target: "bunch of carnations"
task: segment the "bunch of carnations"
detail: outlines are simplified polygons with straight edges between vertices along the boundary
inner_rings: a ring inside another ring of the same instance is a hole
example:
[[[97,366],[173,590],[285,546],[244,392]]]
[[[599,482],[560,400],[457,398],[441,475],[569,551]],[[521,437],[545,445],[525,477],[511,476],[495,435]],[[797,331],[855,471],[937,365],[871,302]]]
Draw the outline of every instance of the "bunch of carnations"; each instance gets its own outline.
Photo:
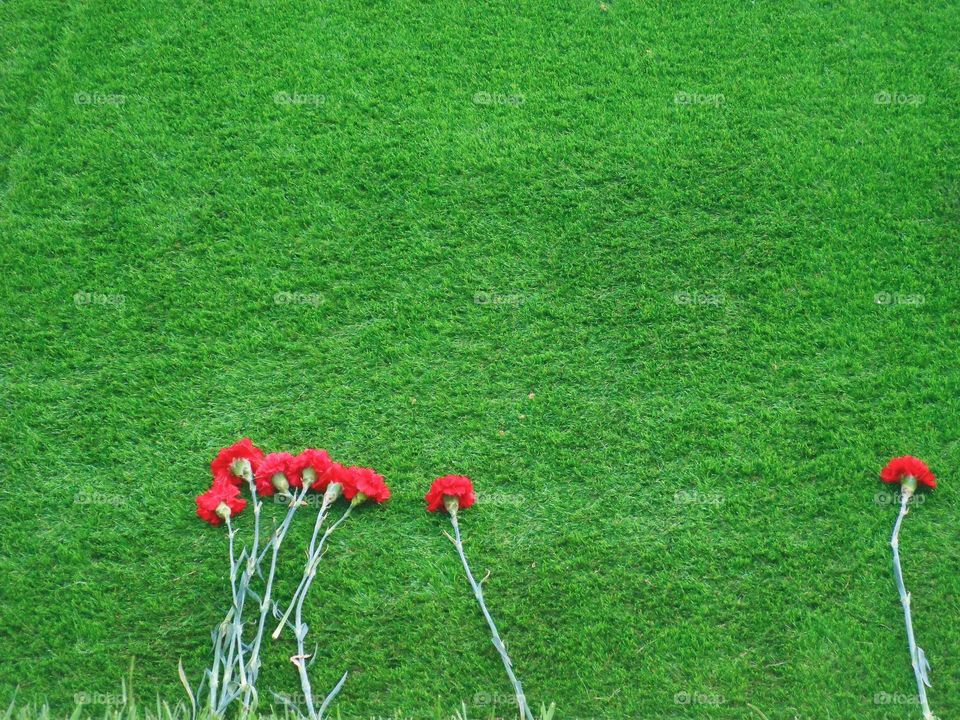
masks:
[[[197,516],[214,526],[227,525],[231,604],[223,620],[212,630],[213,660],[194,692],[181,665],[178,670],[196,718],[200,705],[205,703],[213,717],[222,718],[233,704],[239,704],[243,717],[255,711],[258,701],[257,681],[261,665],[260,655],[268,614],[281,621],[272,636],[278,638],[284,627],[291,627],[298,649],[291,659],[299,675],[305,708],[287,703],[299,716],[320,720],[347,678],[346,672],[317,708],[308,676],[309,656],[304,650],[308,627],[303,621],[303,607],[329,537],[349,517],[354,508],[369,500],[380,504],[391,497],[383,477],[368,468],[348,467],[334,461],[325,450],[307,449],[297,455],[284,452],[265,454],[246,437],[219,452],[210,465],[214,480],[210,489],[196,498]],[[307,493],[322,494],[300,583],[284,611],[272,597],[280,548],[298,510],[308,506]],[[274,495],[287,503],[286,514],[265,538],[261,532],[262,499]],[[253,509],[252,535],[237,554],[235,518],[245,509],[248,501],[241,496],[244,487],[248,488]],[[341,497],[348,503],[344,512],[320,534],[332,508]],[[252,617],[244,617],[248,599],[254,605]],[[263,565],[268,555],[270,561],[265,573]]]

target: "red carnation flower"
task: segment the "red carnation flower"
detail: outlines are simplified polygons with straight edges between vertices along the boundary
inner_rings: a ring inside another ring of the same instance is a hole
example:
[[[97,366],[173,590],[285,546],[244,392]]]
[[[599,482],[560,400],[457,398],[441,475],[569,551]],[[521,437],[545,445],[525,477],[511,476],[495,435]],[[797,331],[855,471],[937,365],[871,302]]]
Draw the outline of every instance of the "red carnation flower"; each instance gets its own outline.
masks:
[[[884,482],[893,483],[898,483],[909,477],[915,478],[918,483],[936,489],[936,478],[923,461],[915,457],[907,455],[892,459],[881,471],[880,476]]]
[[[330,481],[327,475],[333,464],[329,454],[325,450],[319,449],[306,449],[291,461],[291,469],[301,480],[309,483],[310,489],[321,492],[325,490]]]
[[[254,445],[249,437],[245,437],[236,443],[220,450],[212,461],[210,466],[215,481],[227,481],[235,485],[240,485],[242,480],[241,468],[243,459],[249,461],[253,473],[255,474],[261,461],[264,457],[264,453]]]
[[[343,494],[346,499],[352,501],[357,495],[363,495],[362,500],[371,499],[378,503],[384,502],[390,498],[391,493],[382,476],[370,468],[358,467],[354,466],[347,469],[343,483]]]
[[[228,481],[215,481],[209,490],[196,498],[197,510],[197,516],[215,526],[221,525],[227,518],[238,514],[246,507],[246,500],[240,497],[240,489]]]
[[[302,487],[300,475],[294,468],[294,456],[286,452],[279,452],[266,455],[260,463],[255,477],[256,481],[257,492],[262,495],[273,495],[275,491],[285,492],[291,487]]]
[[[326,473],[324,479],[327,485],[338,484],[344,487],[351,485],[353,481],[351,469],[335,461],[333,461]]]
[[[458,508],[463,509],[468,508],[475,503],[476,498],[471,480],[468,476],[449,475],[436,478],[425,497],[428,511],[435,512],[444,507],[444,500],[445,496],[455,497],[458,502]]]

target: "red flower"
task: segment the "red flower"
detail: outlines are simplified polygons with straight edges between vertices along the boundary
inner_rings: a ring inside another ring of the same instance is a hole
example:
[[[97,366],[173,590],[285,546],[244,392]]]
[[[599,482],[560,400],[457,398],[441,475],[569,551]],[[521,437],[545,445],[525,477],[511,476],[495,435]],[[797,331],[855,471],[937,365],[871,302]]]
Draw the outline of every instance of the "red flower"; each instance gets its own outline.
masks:
[[[240,513],[246,506],[246,500],[240,497],[240,489],[228,481],[215,481],[209,490],[196,498],[197,510],[197,516],[215,526],[222,524],[227,516],[234,516]]]
[[[285,452],[267,454],[260,463],[255,477],[257,492],[261,495],[273,495],[276,490],[286,492],[285,484],[291,487],[302,487],[300,475],[294,468],[294,456]]]
[[[335,461],[333,461],[324,476],[324,482],[327,486],[336,484],[341,486],[341,490],[345,487],[352,486],[353,481],[351,469]]]
[[[880,477],[884,482],[893,483],[900,482],[906,477],[914,477],[918,483],[936,489],[936,478],[923,461],[915,457],[908,455],[894,458],[881,470]]]
[[[457,497],[459,509],[469,508],[475,503],[476,498],[471,480],[468,476],[449,475],[440,477],[434,481],[425,497],[428,511],[435,512],[444,507],[444,496]]]
[[[259,465],[264,457],[264,453],[254,445],[249,437],[245,437],[236,443],[219,451],[210,466],[215,481],[227,481],[235,485],[240,485],[242,480],[240,465],[242,460],[248,460],[254,474],[257,470]]]
[[[326,476],[334,463],[327,452],[321,449],[306,449],[291,461],[291,469],[302,481],[307,479],[310,483],[310,489],[321,492],[325,490],[330,481]]]
[[[348,500],[352,500],[359,494],[378,503],[384,502],[390,498],[391,493],[382,476],[377,473],[373,469],[353,466],[347,469],[347,473],[344,474],[343,489],[343,496]]]

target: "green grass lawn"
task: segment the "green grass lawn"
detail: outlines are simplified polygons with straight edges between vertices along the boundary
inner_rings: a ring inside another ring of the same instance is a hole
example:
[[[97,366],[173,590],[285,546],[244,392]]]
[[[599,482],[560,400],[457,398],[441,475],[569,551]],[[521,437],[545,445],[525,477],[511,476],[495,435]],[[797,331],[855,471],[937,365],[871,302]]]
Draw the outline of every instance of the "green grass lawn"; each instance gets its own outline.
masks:
[[[466,545],[530,700],[557,703],[557,718],[920,718],[887,541],[896,515],[877,473],[894,454],[924,457],[943,484],[907,517],[901,540],[917,635],[932,665],[930,705],[941,718],[960,717],[960,261],[960,6],[934,2],[657,3],[420,1],[199,3],[9,0],[0,5],[0,332],[3,346],[0,444],[0,702],[45,703],[62,715],[84,694],[100,717],[133,658],[139,695],[179,700],[178,658],[196,679],[210,656],[210,630],[228,606],[225,533],[194,518],[194,496],[207,488],[212,454],[245,434],[270,451],[325,446],[338,460],[378,468],[395,492],[388,505],[364,509],[335,535],[314,587],[307,620],[319,645],[313,684],[329,688],[346,668],[352,673],[336,704],[343,717],[438,717],[466,705],[470,717],[510,716],[510,689],[440,517],[426,514],[422,497],[434,476],[454,471],[474,477],[480,502],[461,517]],[[297,693],[290,636],[269,646],[260,688]],[[293,591],[311,519],[300,517],[283,549],[279,595]]]

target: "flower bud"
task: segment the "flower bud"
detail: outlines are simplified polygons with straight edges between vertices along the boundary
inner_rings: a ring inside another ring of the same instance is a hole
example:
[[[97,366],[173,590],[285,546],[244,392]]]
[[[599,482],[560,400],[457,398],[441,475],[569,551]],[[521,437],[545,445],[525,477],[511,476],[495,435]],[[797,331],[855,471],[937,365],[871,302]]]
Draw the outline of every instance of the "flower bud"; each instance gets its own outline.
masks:
[[[214,513],[225,521],[231,517],[231,510],[229,506],[224,502],[220,502],[217,506]]]

